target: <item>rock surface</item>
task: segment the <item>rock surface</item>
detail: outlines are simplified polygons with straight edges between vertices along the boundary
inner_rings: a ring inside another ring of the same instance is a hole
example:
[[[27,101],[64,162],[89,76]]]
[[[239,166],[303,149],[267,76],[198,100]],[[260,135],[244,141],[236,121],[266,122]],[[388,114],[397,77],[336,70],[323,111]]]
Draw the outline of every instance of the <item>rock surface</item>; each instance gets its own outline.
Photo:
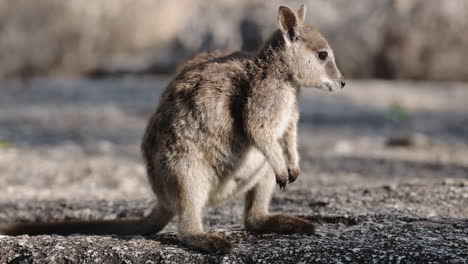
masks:
[[[288,186],[285,191],[276,191],[270,210],[301,216],[317,224],[318,231],[316,236],[264,234],[250,234],[242,228],[242,198],[220,207],[206,210],[204,222],[207,229],[220,232],[234,243],[234,252],[228,255],[211,255],[181,246],[175,236],[175,220],[160,233],[150,236],[22,236],[16,237],[0,236],[0,263],[311,263],[468,263],[468,124],[468,86],[461,84],[369,81],[351,81],[345,90],[334,94],[313,90],[303,90],[301,97],[300,145],[302,174],[297,182]],[[86,219],[110,219],[143,216],[155,201],[147,184],[138,149],[138,144],[146,122],[168,78],[125,78],[96,80],[38,80],[0,84],[0,140],[5,143],[0,145],[0,225],[11,222]],[[400,147],[387,147],[387,139],[403,134],[422,134],[431,144]]]
[[[314,236],[265,234],[249,234],[235,221],[242,210],[240,204],[232,204],[216,210],[209,210],[205,222],[210,228],[214,228],[234,243],[233,253],[228,255],[211,255],[186,248],[180,244],[174,234],[174,227],[170,226],[166,232],[148,237],[134,236],[123,237],[111,236],[91,236],[75,235],[66,237],[60,236],[40,236],[0,237],[0,262],[5,263],[92,263],[284,263],[310,263],[314,262],[327,263],[373,263],[466,263],[468,256],[467,248],[468,224],[467,219],[424,217],[393,212],[388,212],[381,214],[357,214],[342,212],[334,212],[335,203],[321,203],[322,196],[317,196],[305,191],[288,191],[288,193],[276,198],[273,204],[275,210],[292,212],[318,223],[318,234]],[[81,207],[95,212],[97,217],[103,217],[102,208],[110,208],[117,212],[121,210],[127,215],[140,215],[142,205],[148,203],[140,201],[99,203],[91,202],[68,205],[57,203],[47,203],[47,208],[54,210],[54,216],[64,217],[63,212]],[[38,212],[44,210],[44,203],[30,203],[19,208],[4,206],[8,210],[27,210]],[[348,203],[349,209],[358,201]],[[302,214],[297,212],[301,210],[309,213]],[[372,195],[368,195],[367,199],[372,199]],[[123,204],[125,209],[119,208]]]

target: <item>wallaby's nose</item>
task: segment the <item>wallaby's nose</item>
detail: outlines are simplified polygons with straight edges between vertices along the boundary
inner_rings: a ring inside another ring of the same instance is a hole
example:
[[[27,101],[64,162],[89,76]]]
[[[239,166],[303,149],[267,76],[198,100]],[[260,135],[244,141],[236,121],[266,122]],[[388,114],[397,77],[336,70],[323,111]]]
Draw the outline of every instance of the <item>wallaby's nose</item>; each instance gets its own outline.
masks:
[[[344,80],[341,80],[340,82],[342,90],[345,86],[346,84],[346,82]]]

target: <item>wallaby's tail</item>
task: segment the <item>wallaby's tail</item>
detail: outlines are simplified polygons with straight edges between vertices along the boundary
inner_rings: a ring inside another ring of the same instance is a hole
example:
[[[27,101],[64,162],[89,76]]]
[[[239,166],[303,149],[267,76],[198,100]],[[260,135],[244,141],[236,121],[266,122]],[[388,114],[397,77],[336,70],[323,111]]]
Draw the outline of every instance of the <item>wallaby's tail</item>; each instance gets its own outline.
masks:
[[[138,235],[153,234],[158,232],[167,225],[167,223],[173,218],[174,213],[160,206],[156,206],[148,216],[140,219],[104,220],[90,221],[68,221],[41,223],[24,223],[0,224],[0,234],[15,236],[25,234],[31,235],[52,234],[66,235],[73,234],[90,234],[101,235],[106,234],[129,235]]]

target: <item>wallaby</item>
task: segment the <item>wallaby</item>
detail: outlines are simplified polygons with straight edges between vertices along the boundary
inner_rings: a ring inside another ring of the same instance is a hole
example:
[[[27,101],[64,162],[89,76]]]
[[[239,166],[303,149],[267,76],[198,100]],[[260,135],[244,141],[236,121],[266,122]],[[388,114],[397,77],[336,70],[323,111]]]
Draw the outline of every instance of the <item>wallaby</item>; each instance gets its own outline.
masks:
[[[178,216],[178,236],[184,244],[204,251],[226,253],[232,251],[231,243],[217,234],[205,232],[202,225],[202,209],[206,206],[213,206],[232,199],[245,192],[245,228],[253,232],[269,232],[314,234],[314,225],[305,220],[284,214],[271,214],[268,209],[275,182],[283,189],[287,184],[295,181],[299,174],[299,158],[297,150],[298,92],[300,87],[311,87],[333,91],[346,85],[335,63],[333,52],[327,41],[316,28],[305,23],[306,9],[304,5],[296,12],[282,5],[278,12],[278,29],[255,56],[239,53],[203,53],[185,64],[176,74],[161,96],[159,105],[149,121],[141,146],[150,184],[158,199],[158,203],[149,215],[142,219],[128,219],[107,221],[13,224],[3,228],[3,233],[8,235],[53,233],[58,234],[152,234],[161,230],[174,216]]]

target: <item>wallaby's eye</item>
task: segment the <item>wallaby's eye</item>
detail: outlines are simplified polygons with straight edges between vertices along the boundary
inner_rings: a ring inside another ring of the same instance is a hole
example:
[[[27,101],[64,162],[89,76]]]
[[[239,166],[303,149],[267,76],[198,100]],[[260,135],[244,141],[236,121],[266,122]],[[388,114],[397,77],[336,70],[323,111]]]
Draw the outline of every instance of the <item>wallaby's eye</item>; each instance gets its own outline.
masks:
[[[317,55],[320,60],[325,61],[328,57],[328,52],[324,51],[321,51],[317,52]]]

